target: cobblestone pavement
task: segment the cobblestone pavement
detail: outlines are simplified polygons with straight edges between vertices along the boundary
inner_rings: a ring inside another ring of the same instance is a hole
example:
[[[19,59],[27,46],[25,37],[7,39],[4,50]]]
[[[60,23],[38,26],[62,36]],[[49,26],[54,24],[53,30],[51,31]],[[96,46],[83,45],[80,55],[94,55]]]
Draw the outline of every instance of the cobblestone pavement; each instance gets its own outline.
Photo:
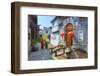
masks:
[[[31,52],[30,52],[28,56],[28,60],[48,60],[52,59],[52,57],[48,49],[44,49],[42,50]]]
[[[30,52],[28,56],[28,60],[53,60],[52,56],[49,50],[48,49],[44,49],[39,51]],[[78,50],[74,50],[68,54],[68,59],[74,59],[83,58],[87,58],[88,57],[86,52],[83,51],[79,49]]]
[[[79,59],[82,58],[80,59],[84,58],[88,58],[88,56],[86,52],[82,50],[77,49],[79,50],[74,50],[70,53],[69,54],[68,60],[69,59]]]

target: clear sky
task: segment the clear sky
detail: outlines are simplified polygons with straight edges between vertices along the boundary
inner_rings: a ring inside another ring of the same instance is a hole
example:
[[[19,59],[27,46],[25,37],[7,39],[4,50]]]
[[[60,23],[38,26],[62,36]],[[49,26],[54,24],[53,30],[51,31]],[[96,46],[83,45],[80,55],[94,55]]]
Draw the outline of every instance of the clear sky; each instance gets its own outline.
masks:
[[[38,16],[38,25],[40,25],[40,29],[43,29],[43,27],[50,27],[51,26],[51,22],[54,18],[56,16]]]

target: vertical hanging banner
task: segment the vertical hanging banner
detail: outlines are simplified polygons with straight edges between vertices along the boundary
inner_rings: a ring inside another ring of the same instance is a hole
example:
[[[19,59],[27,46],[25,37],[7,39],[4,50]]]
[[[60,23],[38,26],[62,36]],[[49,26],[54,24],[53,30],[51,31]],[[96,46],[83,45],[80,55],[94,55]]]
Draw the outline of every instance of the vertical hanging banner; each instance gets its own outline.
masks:
[[[78,41],[81,42],[83,41],[83,30],[78,30]]]

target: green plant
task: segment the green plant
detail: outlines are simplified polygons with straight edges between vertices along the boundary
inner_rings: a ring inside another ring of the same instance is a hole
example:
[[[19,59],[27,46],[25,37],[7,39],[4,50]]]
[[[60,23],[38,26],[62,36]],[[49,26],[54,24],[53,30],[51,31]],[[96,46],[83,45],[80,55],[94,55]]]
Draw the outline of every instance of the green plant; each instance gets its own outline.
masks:
[[[35,46],[36,48],[37,46],[37,42],[38,44],[39,40],[38,34],[34,33],[34,37],[33,42]]]

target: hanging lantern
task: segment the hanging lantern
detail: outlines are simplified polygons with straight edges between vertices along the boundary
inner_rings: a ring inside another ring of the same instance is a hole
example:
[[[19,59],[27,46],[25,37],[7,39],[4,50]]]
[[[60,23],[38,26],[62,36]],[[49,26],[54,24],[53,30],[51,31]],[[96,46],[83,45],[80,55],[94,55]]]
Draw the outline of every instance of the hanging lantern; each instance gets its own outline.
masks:
[[[62,40],[64,36],[64,32],[61,32],[60,35],[62,38]]]
[[[68,35],[69,38],[70,36],[71,40],[74,36],[74,33],[75,32],[72,31],[68,32],[67,36]]]

